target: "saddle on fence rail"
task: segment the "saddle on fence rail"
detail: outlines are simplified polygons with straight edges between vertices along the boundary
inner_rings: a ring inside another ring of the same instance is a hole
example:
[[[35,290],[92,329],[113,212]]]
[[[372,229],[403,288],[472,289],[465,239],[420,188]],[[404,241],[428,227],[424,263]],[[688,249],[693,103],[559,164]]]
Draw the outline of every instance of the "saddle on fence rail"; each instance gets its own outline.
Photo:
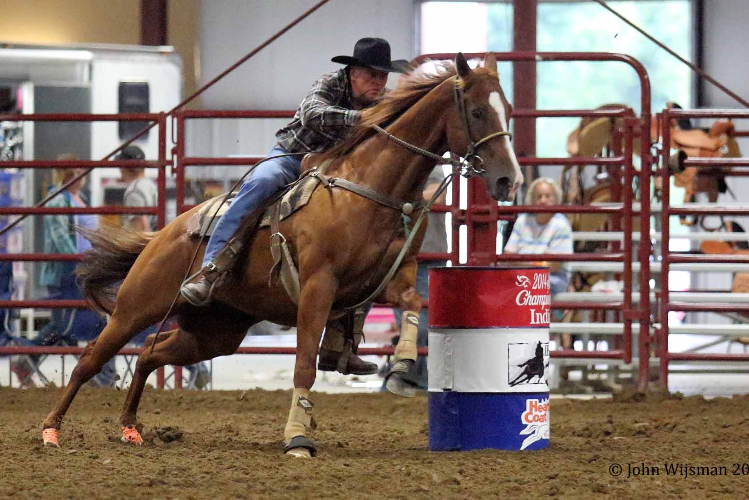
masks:
[[[694,128],[689,119],[672,119],[670,126],[670,148],[684,151],[688,157],[722,158],[737,157],[741,155],[736,141],[733,136],[734,124],[730,121],[717,121],[708,129]],[[702,175],[698,175],[697,167],[687,167],[683,172],[674,174],[674,185],[685,188],[684,202],[694,201],[696,193],[705,193],[710,202],[716,202],[719,194],[727,192],[727,184],[725,180],[725,172],[730,171],[730,167],[718,167],[706,169],[701,169]],[[651,134],[654,140],[659,140],[657,123],[654,119]],[[679,109],[678,105],[669,102],[668,109]]]
[[[689,119],[673,119],[669,125],[670,139],[669,147],[684,152],[689,157],[727,158],[741,156],[737,142],[733,136],[734,124],[729,120],[717,121],[708,129],[695,128]],[[578,128],[568,135],[567,148],[570,156],[601,156],[606,149],[617,150],[623,149],[612,142],[616,131],[621,129],[623,122],[621,118],[601,117],[603,118],[583,118]],[[731,169],[727,167],[718,167],[701,170],[702,175],[698,175],[698,168],[689,167],[680,172],[673,174],[675,185],[686,189],[684,202],[693,202],[697,193],[705,193],[710,202],[716,202],[719,194],[727,192],[725,172]],[[652,118],[650,135],[652,141],[657,142],[663,138],[657,117]],[[626,106],[619,104],[607,104],[596,109],[618,109]],[[635,137],[633,143],[633,153],[640,154],[639,139]],[[668,109],[681,109],[676,103],[668,103]],[[682,223],[689,224],[683,217]]]
[[[749,255],[749,241],[706,241],[701,241],[700,248],[704,254],[719,255]],[[749,273],[745,272],[737,272],[734,276],[731,293],[749,293]],[[728,233],[745,233],[743,227],[738,223],[734,221],[725,221],[721,229]]]
[[[570,156],[583,156],[587,157],[600,156],[605,149],[612,146],[612,136],[615,130],[621,129],[623,125],[623,119],[620,117],[585,117],[581,119],[579,126],[568,135],[567,142],[567,150]],[[597,107],[595,110],[617,110],[629,108],[622,104],[613,103]]]
[[[623,117],[584,117],[577,128],[567,136],[567,149],[570,156],[597,157],[607,156],[609,150],[617,155],[621,148],[613,142],[613,137],[623,128]],[[560,184],[562,188],[565,203],[577,205],[585,205],[620,201],[615,198],[616,191],[615,178],[609,175],[600,167],[593,186],[586,186],[583,177],[585,164],[564,167]],[[594,232],[608,230],[610,216],[606,214],[568,214],[573,231]],[[592,252],[606,247],[606,243],[578,241],[575,246],[575,252]],[[627,109],[626,105],[613,103],[600,106],[596,110],[614,110]],[[633,216],[632,224],[634,228],[639,228],[639,220]]]

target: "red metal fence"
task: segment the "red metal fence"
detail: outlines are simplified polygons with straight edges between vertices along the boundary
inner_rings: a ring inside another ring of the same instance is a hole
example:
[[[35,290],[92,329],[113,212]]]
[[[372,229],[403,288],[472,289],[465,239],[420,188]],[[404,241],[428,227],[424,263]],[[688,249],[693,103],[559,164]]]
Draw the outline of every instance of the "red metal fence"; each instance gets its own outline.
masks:
[[[30,169],[77,168],[95,169],[100,168],[158,168],[157,184],[158,190],[158,203],[156,207],[136,207],[114,206],[77,208],[73,207],[50,208],[46,207],[0,207],[0,215],[16,216],[27,215],[82,214],[110,215],[115,214],[137,214],[156,215],[158,228],[163,228],[166,223],[166,168],[171,165],[171,161],[166,159],[166,122],[164,113],[149,114],[139,113],[135,114],[40,114],[21,115],[13,114],[0,115],[0,121],[51,122],[143,121],[155,122],[158,129],[158,160],[122,160],[100,161],[66,160],[32,160],[2,161],[2,168]],[[88,308],[85,300],[0,300],[0,308],[8,309],[21,308],[44,308],[53,309]],[[6,346],[0,348],[0,355],[23,354],[81,354],[84,349],[75,347],[32,347]],[[82,254],[55,254],[31,253],[29,254],[0,254],[0,261],[78,261],[82,259]],[[162,367],[156,374],[159,387],[164,387],[164,371]],[[138,349],[125,349],[119,354],[137,354]]]
[[[671,120],[676,119],[749,119],[749,110],[689,110],[665,109],[660,115],[660,128],[662,136],[661,162],[654,175],[660,176],[662,188],[661,233],[661,274],[663,281],[660,289],[656,332],[658,341],[657,355],[660,361],[659,380],[661,384],[667,385],[670,363],[681,361],[711,361],[716,362],[749,361],[749,354],[724,354],[685,352],[678,353],[669,351],[669,342],[670,328],[668,318],[672,311],[693,312],[749,313],[749,303],[732,303],[728,300],[708,303],[698,303],[672,300],[667,279],[671,264],[686,263],[725,263],[730,264],[749,263],[749,254],[737,255],[700,255],[675,253],[670,248],[671,235],[670,226],[671,215],[686,216],[726,215],[743,216],[749,215],[749,204],[734,207],[716,204],[710,207],[672,207],[669,200],[670,192],[668,157],[669,148],[665,145],[671,144]],[[687,158],[684,163],[685,167],[695,167],[699,169],[727,167],[732,169],[721,171],[724,176],[748,176],[749,158]],[[746,136],[745,132],[737,132],[735,136]]]
[[[634,208],[633,179],[638,177],[640,193],[650,193],[652,165],[650,131],[651,109],[649,80],[646,71],[638,61],[626,55],[603,53],[521,53],[496,53],[499,61],[617,61],[631,66],[637,74],[641,85],[640,116],[636,118],[630,108],[599,110],[516,110],[513,116],[525,118],[554,117],[607,117],[623,119],[622,146],[613,147],[614,156],[603,158],[519,158],[520,165],[596,165],[607,167],[618,182],[620,203],[609,206],[569,206],[537,207],[499,206],[487,194],[481,180],[472,179],[468,181],[466,208],[461,210],[459,183],[452,184],[452,205],[435,206],[432,211],[452,214],[451,253],[425,254],[421,258],[450,260],[458,264],[461,247],[459,231],[465,225],[467,234],[466,254],[468,265],[492,265],[503,262],[528,261],[600,261],[622,263],[623,296],[621,301],[556,301],[551,304],[554,309],[616,310],[623,324],[623,334],[615,349],[603,351],[552,351],[554,358],[617,359],[628,365],[633,359],[632,325],[638,323],[640,332],[637,350],[639,361],[639,389],[644,390],[647,384],[651,349],[650,268],[652,250],[650,234],[650,201],[648,196],[641,196],[639,209]],[[145,167],[158,169],[159,204],[156,208],[100,207],[82,209],[5,207],[0,209],[0,214],[44,214],[67,213],[116,214],[133,213],[158,215],[159,227],[165,224],[166,166],[172,166],[176,182],[177,214],[192,207],[184,203],[186,168],[197,166],[231,166],[255,164],[261,157],[234,158],[192,157],[186,156],[185,129],[187,120],[290,118],[294,111],[190,111],[175,111],[175,143],[171,160],[167,160],[165,114],[133,115],[14,115],[6,119],[36,121],[154,120],[159,126],[159,159],[155,161],[85,162],[22,161],[2,163],[4,167],[23,168],[84,167]],[[616,229],[623,231],[623,243],[612,245],[607,253],[591,253],[531,255],[498,255],[496,251],[497,221],[513,219],[520,212],[536,213],[544,212],[600,214],[610,215]],[[669,353],[667,346],[668,326],[665,320],[658,332],[662,382],[666,380],[669,361],[686,359],[733,360],[737,357]],[[673,209],[664,204],[662,250],[663,258],[663,277],[667,277],[669,263],[688,261],[693,257],[673,256],[668,252],[668,214],[695,213],[691,208]],[[38,307],[43,308],[85,307],[83,301],[0,301],[0,308]],[[79,354],[83,349],[54,347],[44,348],[0,347],[0,355],[21,354]],[[664,278],[660,315],[665,318],[670,310],[705,310],[694,304],[687,305],[669,302],[668,279]],[[0,255],[0,260],[78,260],[80,256],[33,254]],[[664,111],[664,121],[676,116],[749,117],[749,113]],[[294,353],[294,347],[250,347],[237,350],[242,354]],[[639,253],[633,254],[633,215],[639,219]],[[639,302],[633,301],[634,263],[639,263]],[[639,172],[633,167],[634,140],[639,138],[641,165]],[[361,354],[392,354],[393,347],[361,349]],[[452,59],[455,54],[430,54],[416,59]],[[721,262],[749,262],[747,258],[732,257],[713,260]],[[706,164],[704,160],[689,160],[689,165],[700,166]],[[657,172],[667,180],[668,171],[661,167]],[[732,161],[733,166],[749,166],[749,162]],[[176,370],[177,387],[181,387],[181,372]],[[668,127],[664,127],[664,144],[668,144]],[[125,349],[120,354],[134,354],[138,349]],[[666,161],[669,148],[661,148]],[[483,54],[465,54],[469,57],[483,57]],[[663,182],[666,200],[668,182]],[[716,210],[711,213],[738,213]],[[158,383],[163,387],[163,371]],[[749,305],[735,309],[746,311]]]

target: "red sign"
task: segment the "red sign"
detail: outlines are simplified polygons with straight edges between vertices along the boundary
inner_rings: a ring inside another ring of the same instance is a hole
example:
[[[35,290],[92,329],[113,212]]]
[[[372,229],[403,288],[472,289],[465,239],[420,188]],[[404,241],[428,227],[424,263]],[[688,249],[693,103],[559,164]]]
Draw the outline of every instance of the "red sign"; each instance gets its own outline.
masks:
[[[540,267],[518,268],[484,267],[436,267],[429,269],[429,327],[434,328],[542,328],[549,328],[550,318],[550,298],[549,269]]]

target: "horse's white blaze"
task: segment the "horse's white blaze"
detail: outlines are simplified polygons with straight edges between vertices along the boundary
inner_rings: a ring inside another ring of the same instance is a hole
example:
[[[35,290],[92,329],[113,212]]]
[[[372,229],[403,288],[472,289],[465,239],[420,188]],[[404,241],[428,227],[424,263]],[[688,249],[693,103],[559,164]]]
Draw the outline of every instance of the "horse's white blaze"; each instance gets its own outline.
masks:
[[[488,101],[497,114],[501,125],[504,131],[509,131],[505,112],[505,108],[500,97],[499,92],[494,91],[490,93]],[[516,186],[522,183],[522,175],[520,167],[510,141],[509,137],[503,135],[502,139],[508,151],[509,156],[515,170],[516,182]]]

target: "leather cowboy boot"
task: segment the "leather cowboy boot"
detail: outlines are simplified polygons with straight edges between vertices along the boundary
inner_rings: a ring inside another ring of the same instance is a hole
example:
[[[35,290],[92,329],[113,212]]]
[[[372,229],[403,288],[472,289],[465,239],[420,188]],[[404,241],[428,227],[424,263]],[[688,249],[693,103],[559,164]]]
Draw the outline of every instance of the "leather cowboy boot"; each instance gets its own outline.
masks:
[[[220,252],[215,259],[198,272],[190,277],[180,289],[180,293],[190,304],[200,307],[206,306],[211,303],[211,298],[214,288],[226,274],[235,264],[244,241],[234,237]]]
[[[318,359],[318,369],[322,371],[337,371],[343,374],[370,375],[378,372],[378,366],[374,363],[364,361],[357,354],[358,346],[363,338],[363,329],[364,317],[363,310],[358,310],[354,313],[352,334],[346,337],[343,325],[340,320],[327,324]]]
[[[362,360],[356,353],[359,344],[363,336],[362,334],[355,334],[353,341],[349,339],[345,339],[343,351],[338,351],[330,349],[321,346],[318,363],[318,369],[322,371],[337,371],[343,374],[366,375],[374,374],[378,372],[378,368],[377,364]],[[326,329],[326,336],[328,335]]]

